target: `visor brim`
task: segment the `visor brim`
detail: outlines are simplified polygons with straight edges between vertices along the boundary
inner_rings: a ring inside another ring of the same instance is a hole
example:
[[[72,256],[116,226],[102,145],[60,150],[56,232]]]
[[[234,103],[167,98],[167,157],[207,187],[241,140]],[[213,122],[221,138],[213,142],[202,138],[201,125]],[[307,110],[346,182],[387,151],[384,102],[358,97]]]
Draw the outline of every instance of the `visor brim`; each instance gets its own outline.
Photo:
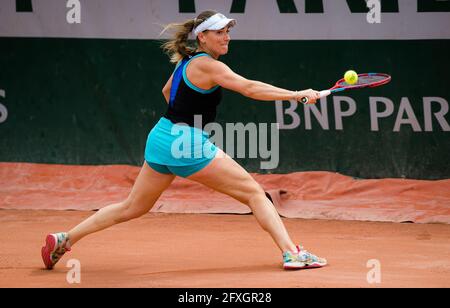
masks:
[[[236,25],[236,21],[235,19],[231,19],[225,18],[227,19],[222,19],[218,21],[218,22],[213,25],[207,28],[209,29],[206,30],[220,30],[228,26],[232,27]]]

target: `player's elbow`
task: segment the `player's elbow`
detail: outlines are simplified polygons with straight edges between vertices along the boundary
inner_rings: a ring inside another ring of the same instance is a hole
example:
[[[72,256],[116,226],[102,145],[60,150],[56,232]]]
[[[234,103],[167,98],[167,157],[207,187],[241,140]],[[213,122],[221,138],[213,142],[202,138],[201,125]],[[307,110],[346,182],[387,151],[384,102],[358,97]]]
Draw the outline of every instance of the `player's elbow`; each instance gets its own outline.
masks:
[[[163,87],[162,92],[163,96],[165,97],[169,96],[170,92],[168,89],[164,88]]]
[[[168,102],[169,100],[170,95],[170,91],[169,91],[164,88],[162,91],[162,93],[166,101]]]
[[[242,89],[241,94],[247,97],[253,98],[254,97],[257,95],[257,88],[256,84],[252,81],[248,81],[247,83],[243,85]]]

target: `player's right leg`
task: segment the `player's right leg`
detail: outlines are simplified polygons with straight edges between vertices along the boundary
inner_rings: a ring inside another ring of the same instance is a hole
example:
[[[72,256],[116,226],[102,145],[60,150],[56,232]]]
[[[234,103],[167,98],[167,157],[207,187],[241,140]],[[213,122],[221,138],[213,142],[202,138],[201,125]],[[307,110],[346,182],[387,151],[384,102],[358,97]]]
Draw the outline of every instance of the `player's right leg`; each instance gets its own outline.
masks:
[[[250,174],[230,157],[220,150],[219,151],[213,161],[203,169],[192,175],[186,178],[200,183],[217,191],[224,193],[249,206],[261,227],[269,233],[283,254],[283,265],[285,269],[300,269],[326,266],[327,261],[308,252],[301,247],[294,244],[291,239],[276,209],[272,203],[267,197],[263,189],[253,178]]]

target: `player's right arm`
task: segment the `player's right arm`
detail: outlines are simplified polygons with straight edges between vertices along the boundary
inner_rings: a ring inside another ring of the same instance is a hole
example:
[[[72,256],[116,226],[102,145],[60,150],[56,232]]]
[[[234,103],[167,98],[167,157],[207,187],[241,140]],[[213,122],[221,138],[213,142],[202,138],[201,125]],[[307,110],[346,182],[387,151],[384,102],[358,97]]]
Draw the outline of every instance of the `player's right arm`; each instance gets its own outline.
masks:
[[[299,100],[303,97],[309,97],[310,103],[314,103],[317,98],[318,100],[318,92],[311,89],[300,91],[292,91],[270,85],[266,83],[254,80],[249,80],[234,72],[225,64],[219,61],[211,59],[207,60],[202,67],[214,83],[219,85],[225,88],[239,93],[247,97],[257,100],[267,101],[280,100]]]

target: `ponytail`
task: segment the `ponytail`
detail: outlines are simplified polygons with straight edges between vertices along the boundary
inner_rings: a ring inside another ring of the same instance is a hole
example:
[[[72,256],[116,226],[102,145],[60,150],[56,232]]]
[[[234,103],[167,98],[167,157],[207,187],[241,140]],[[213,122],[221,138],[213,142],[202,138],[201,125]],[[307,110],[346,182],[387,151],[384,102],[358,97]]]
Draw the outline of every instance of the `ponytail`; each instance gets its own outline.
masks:
[[[163,31],[164,32],[168,30],[173,30],[175,33],[172,39],[166,42],[161,46],[164,51],[168,54],[170,58],[170,62],[176,63],[185,57],[194,53],[196,48],[193,44],[189,44],[189,36],[192,31],[194,27],[194,18],[183,23],[172,23],[166,26]]]
[[[161,46],[164,51],[170,58],[170,63],[177,63],[185,57],[193,54],[197,48],[197,42],[189,42],[189,36],[193,29],[210,17],[218,12],[210,10],[202,12],[197,18],[188,20],[183,23],[171,23],[165,26],[161,34],[169,30],[173,31],[174,33],[173,37]]]

